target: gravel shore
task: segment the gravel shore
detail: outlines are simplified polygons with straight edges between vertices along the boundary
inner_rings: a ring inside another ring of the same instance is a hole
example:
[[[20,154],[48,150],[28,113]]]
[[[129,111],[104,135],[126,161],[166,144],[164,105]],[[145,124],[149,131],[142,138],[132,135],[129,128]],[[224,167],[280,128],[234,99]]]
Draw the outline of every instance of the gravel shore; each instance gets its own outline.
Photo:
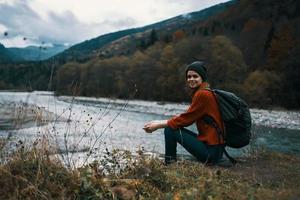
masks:
[[[0,130],[16,130],[24,128],[26,128],[34,126],[40,126],[56,120],[56,116],[55,114],[37,106],[25,104],[8,103],[4,104],[5,103],[0,103]]]

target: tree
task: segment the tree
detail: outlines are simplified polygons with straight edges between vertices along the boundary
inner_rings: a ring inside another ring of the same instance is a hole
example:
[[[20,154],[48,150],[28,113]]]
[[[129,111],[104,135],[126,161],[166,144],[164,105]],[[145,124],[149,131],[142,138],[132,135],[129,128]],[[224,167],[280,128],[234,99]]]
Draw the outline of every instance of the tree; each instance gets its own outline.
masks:
[[[280,30],[273,38],[271,42],[271,45],[268,51],[267,64],[268,69],[278,70],[282,71],[284,69],[282,64],[284,60],[286,60],[289,54],[295,46],[296,42],[296,38],[294,36],[293,31],[294,33],[293,27],[289,24],[285,24]]]
[[[237,44],[240,46],[242,51],[243,51],[245,60],[249,66],[253,69],[253,71],[259,67],[264,65],[266,51],[266,47],[269,36],[272,31],[272,24],[270,20],[266,20],[254,19],[250,18],[245,24],[242,31],[240,36],[241,38],[239,43]]]
[[[80,68],[80,64],[76,63],[72,62],[74,63],[68,63],[64,65],[57,71],[56,80],[57,81],[56,88],[58,93],[62,93],[72,95],[78,95],[79,91],[79,86],[81,81],[80,76],[81,71]]]
[[[186,34],[184,30],[180,29],[176,31],[175,31],[173,35],[173,39],[174,41],[178,41],[186,37]]]
[[[293,109],[299,109],[300,105],[300,81],[299,77],[300,71],[300,56],[299,58],[300,52],[300,46],[298,46],[291,51],[289,55],[286,59],[283,64],[284,71],[282,72],[282,76],[283,76],[281,84],[282,86],[280,95],[281,105],[288,108]]]
[[[230,39],[224,36],[217,36],[211,39],[211,48],[209,68],[208,71],[209,77],[211,77],[210,81],[214,86],[219,87],[237,92],[241,92],[239,87],[243,82],[243,81],[246,76],[246,72],[247,66],[243,58],[243,55],[240,49],[233,44]]]
[[[202,30],[203,32],[201,33],[205,36],[208,36],[209,34],[208,28],[206,27],[205,26]]]
[[[249,74],[244,83],[245,93],[246,98],[247,102],[253,105],[260,107],[268,107],[268,105],[273,105],[277,103],[279,98],[278,94],[278,90],[279,92],[281,86],[280,81],[281,81],[280,76],[278,76],[275,72],[267,71],[261,71],[257,70]]]
[[[161,53],[160,62],[166,67],[171,64],[172,60],[175,59],[175,53],[173,45],[166,45],[163,49]]]
[[[189,63],[195,60],[196,59],[202,59],[206,57],[205,49],[208,48],[207,40],[202,37],[196,36],[191,37],[185,38],[178,42],[174,44],[174,48],[176,57],[182,63]]]
[[[169,43],[172,41],[172,36],[168,33],[163,33],[160,39],[161,41],[168,44]]]
[[[149,41],[149,45],[147,46],[149,46],[153,45],[157,40],[158,42],[158,37],[157,33],[155,29],[152,29],[150,34]]]
[[[147,48],[147,46],[146,42],[144,38],[141,38],[139,41],[138,45],[142,50],[143,48],[143,50]]]

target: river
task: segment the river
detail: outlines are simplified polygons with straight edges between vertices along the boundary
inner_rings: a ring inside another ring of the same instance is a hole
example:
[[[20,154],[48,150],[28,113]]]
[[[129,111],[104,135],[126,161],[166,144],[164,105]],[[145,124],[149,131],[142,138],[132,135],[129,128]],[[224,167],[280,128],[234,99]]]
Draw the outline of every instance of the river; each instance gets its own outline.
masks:
[[[155,102],[131,100],[132,101],[102,98],[74,97],[69,97],[65,96],[55,97],[52,92],[43,92],[39,91],[31,92],[16,92],[2,91],[0,94],[0,103],[2,110],[0,121],[5,121],[6,115],[10,111],[5,111],[5,107],[13,107],[16,116],[16,110],[25,107],[38,116],[33,118],[29,125],[26,123],[22,124],[12,130],[7,130],[7,128],[0,129],[0,137],[4,138],[9,136],[11,141],[32,144],[37,139],[46,138],[50,141],[50,145],[56,148],[60,152],[67,152],[72,155],[72,158],[82,156],[91,150],[91,157],[97,158],[98,154],[106,149],[110,150],[115,149],[129,150],[134,152],[140,149],[157,154],[164,154],[164,139],[162,129],[151,134],[145,133],[142,128],[145,123],[151,120],[166,119],[173,115],[181,113],[187,108],[188,104],[182,104]],[[300,111],[273,111],[267,110],[251,109],[251,113],[253,120],[253,140],[251,144],[264,148],[291,154],[300,155]],[[238,150],[229,148],[229,152],[233,155],[239,155],[248,151],[250,147]],[[184,149],[179,146],[178,153],[182,155],[188,154]],[[192,125],[190,129],[196,129]]]

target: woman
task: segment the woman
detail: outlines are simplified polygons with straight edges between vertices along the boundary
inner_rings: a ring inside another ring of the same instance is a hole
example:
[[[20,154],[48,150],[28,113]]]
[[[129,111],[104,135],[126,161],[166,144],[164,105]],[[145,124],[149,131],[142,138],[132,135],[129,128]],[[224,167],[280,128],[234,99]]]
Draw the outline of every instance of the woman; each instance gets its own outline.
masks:
[[[176,161],[176,154],[177,142],[181,144],[185,149],[203,163],[210,163],[215,164],[221,159],[223,154],[224,142],[220,133],[224,131],[224,127],[215,97],[213,93],[207,89],[209,88],[209,84],[206,82],[207,78],[207,71],[202,61],[197,61],[187,66],[185,73],[187,85],[192,90],[192,101],[187,111],[177,116],[175,116],[167,120],[152,121],[145,124],[143,129],[150,134],[157,129],[164,128],[165,142],[165,163],[169,164]],[[198,133],[195,133],[183,127],[188,126],[196,122]],[[217,127],[221,127],[222,130],[218,130],[211,125],[205,120],[210,120],[212,118],[217,125]]]

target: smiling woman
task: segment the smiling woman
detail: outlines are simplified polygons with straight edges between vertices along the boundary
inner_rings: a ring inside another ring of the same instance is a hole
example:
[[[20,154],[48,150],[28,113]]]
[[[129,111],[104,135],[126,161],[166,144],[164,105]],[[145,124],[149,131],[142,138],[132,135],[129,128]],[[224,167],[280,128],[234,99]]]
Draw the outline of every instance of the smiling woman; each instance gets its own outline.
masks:
[[[187,72],[187,82],[190,88],[197,88],[201,85],[202,81],[202,80],[201,76],[196,72],[191,70]]]
[[[145,124],[144,129],[147,133],[151,133],[157,129],[164,128],[165,142],[165,163],[169,164],[176,161],[176,155],[177,143],[181,144],[185,149],[203,163],[209,163],[216,164],[222,158],[224,145],[223,138],[219,135],[214,127],[207,124],[205,120],[207,116],[213,118],[218,127],[221,127],[223,133],[224,128],[216,100],[211,91],[204,89],[209,88],[209,84],[206,82],[207,78],[207,71],[204,62],[196,61],[187,66],[185,76],[186,74],[186,81],[188,86],[192,92],[192,102],[187,111],[177,116],[172,117],[168,120],[152,121]],[[196,122],[198,133],[195,133],[185,128],[184,128]]]

